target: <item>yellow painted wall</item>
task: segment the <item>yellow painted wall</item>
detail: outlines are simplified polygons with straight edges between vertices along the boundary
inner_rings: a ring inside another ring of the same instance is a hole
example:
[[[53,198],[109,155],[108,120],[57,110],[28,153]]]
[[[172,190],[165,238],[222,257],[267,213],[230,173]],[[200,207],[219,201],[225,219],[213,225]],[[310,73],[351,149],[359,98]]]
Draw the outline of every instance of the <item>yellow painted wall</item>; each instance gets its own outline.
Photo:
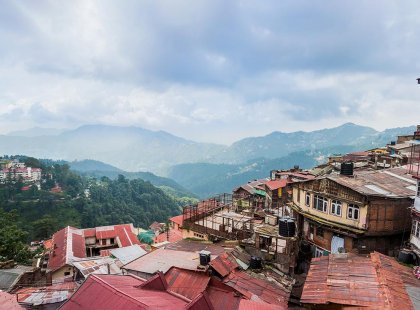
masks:
[[[308,208],[305,204],[306,191],[295,187],[293,190],[293,197],[294,203],[300,207],[302,211],[316,216],[323,219],[333,222],[350,226],[361,229],[366,229],[366,225],[368,205],[364,205],[366,206],[359,205],[359,219],[357,220],[348,219],[347,214],[348,202],[339,199],[342,203],[341,207],[342,211],[341,217],[336,215],[330,214],[331,210],[331,200],[335,200],[334,199],[321,194],[319,195],[328,199],[328,208],[327,213],[317,210],[313,208],[313,198],[315,194],[311,193],[310,205]],[[300,195],[298,195],[298,190],[300,190]]]
[[[66,265],[61,268],[57,270],[52,273],[52,281],[54,282],[55,280],[62,279],[65,277],[68,277],[73,276],[73,267],[69,266],[70,265]],[[70,275],[66,276],[63,274],[66,272],[70,272]]]
[[[203,238],[197,237],[199,236],[194,235],[194,231],[185,229],[182,229],[182,231],[183,239],[188,238],[193,238],[205,240],[207,241],[208,240],[208,236],[205,234],[199,233],[195,233],[198,234],[203,235]]]

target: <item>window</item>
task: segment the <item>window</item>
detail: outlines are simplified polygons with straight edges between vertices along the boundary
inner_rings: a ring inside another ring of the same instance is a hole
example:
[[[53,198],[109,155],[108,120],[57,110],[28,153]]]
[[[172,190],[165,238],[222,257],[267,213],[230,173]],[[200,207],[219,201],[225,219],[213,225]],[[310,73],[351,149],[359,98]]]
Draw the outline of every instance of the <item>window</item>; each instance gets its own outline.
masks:
[[[110,241],[111,244],[114,244],[115,242],[114,238],[111,238]]]
[[[204,239],[204,235],[202,234],[197,233],[193,233],[194,236],[200,238]]]
[[[341,216],[342,205],[341,201],[336,200],[332,200],[331,207],[331,214],[342,217]]]
[[[353,204],[349,204],[348,207],[348,216],[346,216],[350,219],[357,220],[359,219],[359,206]]]
[[[314,195],[314,199],[313,208],[317,209],[318,210],[323,212],[327,212],[328,202],[328,200],[322,196]]]
[[[324,238],[324,229],[321,227],[316,227],[316,235],[319,237]]]
[[[102,240],[101,244],[104,245],[106,245],[106,239],[102,239]]]
[[[64,272],[64,276],[69,276],[70,274],[70,272]]]
[[[310,205],[310,193],[306,193],[305,201],[305,205],[309,207]]]
[[[420,238],[420,222],[416,220],[413,220],[412,233],[412,235],[418,238]]]
[[[417,183],[417,197],[420,197],[420,180],[418,180]]]

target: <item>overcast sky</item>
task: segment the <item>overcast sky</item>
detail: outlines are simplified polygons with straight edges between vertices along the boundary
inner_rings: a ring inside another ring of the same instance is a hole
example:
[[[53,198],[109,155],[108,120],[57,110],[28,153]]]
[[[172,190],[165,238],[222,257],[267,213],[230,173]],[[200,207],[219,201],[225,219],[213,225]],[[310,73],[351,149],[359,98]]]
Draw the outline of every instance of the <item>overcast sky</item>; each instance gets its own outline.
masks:
[[[420,74],[420,1],[312,1],[219,1],[215,0],[165,1],[4,1],[0,1],[0,133],[34,127],[73,128],[85,124],[133,125],[155,130],[164,130],[192,140],[226,143],[248,136],[264,135],[274,131],[315,130],[350,122],[382,129],[420,123],[420,87],[415,80]]]

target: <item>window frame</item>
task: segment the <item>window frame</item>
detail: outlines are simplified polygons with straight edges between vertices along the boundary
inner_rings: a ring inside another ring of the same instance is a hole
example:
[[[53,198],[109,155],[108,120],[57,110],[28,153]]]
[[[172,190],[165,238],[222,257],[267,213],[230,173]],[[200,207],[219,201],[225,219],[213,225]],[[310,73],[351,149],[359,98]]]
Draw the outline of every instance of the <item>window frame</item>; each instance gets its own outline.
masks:
[[[414,237],[419,238],[420,238],[420,222],[416,220],[413,220],[412,229],[412,233],[411,233]]]
[[[347,209],[347,218],[353,220],[358,221],[360,217],[360,206],[355,204],[348,204]],[[357,217],[355,216],[356,212],[354,211],[357,211]],[[351,216],[350,214],[351,212]]]
[[[313,208],[318,211],[325,213],[329,212],[328,211],[328,199],[320,195],[314,195],[313,202]],[[321,206],[321,208],[318,207]]]
[[[335,216],[342,217],[342,202],[339,200],[331,200],[330,213],[331,214]],[[340,210],[339,211],[339,212],[336,211]]]
[[[310,207],[311,195],[309,192],[306,192],[305,199],[305,205],[308,207]]]
[[[420,197],[420,180],[417,180],[417,194],[416,192],[417,197]]]

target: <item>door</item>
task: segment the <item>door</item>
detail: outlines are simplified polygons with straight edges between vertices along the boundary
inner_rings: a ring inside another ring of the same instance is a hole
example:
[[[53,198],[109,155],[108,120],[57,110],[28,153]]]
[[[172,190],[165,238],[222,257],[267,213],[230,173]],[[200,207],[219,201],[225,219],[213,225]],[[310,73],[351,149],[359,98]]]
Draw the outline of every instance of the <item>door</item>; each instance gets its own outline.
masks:
[[[332,254],[343,253],[345,252],[344,247],[344,238],[339,237],[334,235],[332,238],[331,247],[331,252]]]

